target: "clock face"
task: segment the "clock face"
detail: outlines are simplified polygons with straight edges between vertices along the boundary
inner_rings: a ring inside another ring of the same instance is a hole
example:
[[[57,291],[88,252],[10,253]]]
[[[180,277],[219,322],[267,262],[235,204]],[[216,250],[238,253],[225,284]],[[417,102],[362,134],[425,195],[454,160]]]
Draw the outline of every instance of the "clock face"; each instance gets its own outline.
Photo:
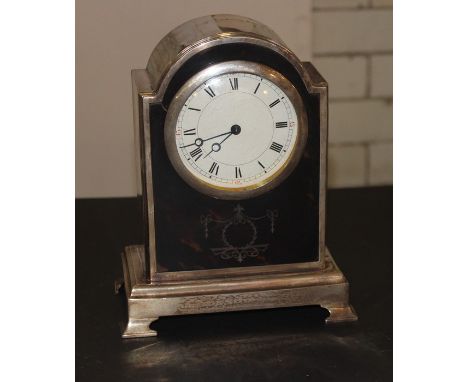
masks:
[[[277,72],[263,66],[245,63],[243,68],[238,65],[226,67],[219,73],[209,76],[209,73],[188,85],[183,97],[176,98],[179,102],[178,110],[172,110],[174,127],[166,125],[166,143],[171,160],[185,180],[192,184],[204,185],[200,191],[222,198],[240,198],[248,196],[249,192],[260,188],[286,175],[285,171],[293,158],[297,158],[303,136],[303,116],[297,114],[302,112],[302,104],[298,95],[292,84]],[[249,71],[245,71],[245,65],[249,66]]]

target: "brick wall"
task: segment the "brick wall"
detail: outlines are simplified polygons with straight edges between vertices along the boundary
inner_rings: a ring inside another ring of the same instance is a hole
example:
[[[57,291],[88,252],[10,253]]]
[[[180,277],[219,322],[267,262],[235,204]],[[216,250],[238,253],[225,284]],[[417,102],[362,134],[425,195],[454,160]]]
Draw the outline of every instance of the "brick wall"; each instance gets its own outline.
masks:
[[[145,67],[150,53],[156,43],[170,30],[181,23],[198,16],[216,13],[228,13],[244,15],[258,20],[271,27],[302,60],[313,60],[330,84],[331,97],[329,169],[329,186],[334,187],[357,186],[391,183],[392,118],[392,82],[391,75],[392,53],[392,3],[387,0],[237,0],[202,0],[190,2],[185,0],[159,1],[143,1],[141,6],[135,6],[134,2],[106,0],[97,1],[83,0],[76,3],[76,73],[77,81],[76,106],[76,197],[114,197],[135,195],[136,174],[134,162],[130,69]]]
[[[392,4],[392,0],[312,0],[313,21],[312,28],[313,62],[329,83],[330,94],[329,147],[329,187],[354,187],[370,185],[392,184]]]

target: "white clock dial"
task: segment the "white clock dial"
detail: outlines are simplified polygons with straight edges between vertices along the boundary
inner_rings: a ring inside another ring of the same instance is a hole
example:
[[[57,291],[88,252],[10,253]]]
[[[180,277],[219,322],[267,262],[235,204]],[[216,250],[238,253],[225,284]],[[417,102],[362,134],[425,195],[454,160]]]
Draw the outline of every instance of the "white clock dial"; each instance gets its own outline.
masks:
[[[174,138],[176,142],[178,154],[188,171],[205,182],[216,187],[231,188],[247,187],[264,182],[282,168],[291,156],[298,136],[298,120],[294,106],[283,90],[267,79],[255,74],[238,72],[219,75],[205,82],[191,93],[179,113]]]
[[[301,96],[291,82],[280,73],[262,64],[244,61],[228,61],[213,65],[197,73],[181,86],[172,100],[167,112],[164,130],[166,148],[168,156],[177,173],[190,185],[198,191],[217,198],[230,199],[242,199],[256,196],[274,188],[288,177],[300,160],[306,144],[308,133],[307,115]]]

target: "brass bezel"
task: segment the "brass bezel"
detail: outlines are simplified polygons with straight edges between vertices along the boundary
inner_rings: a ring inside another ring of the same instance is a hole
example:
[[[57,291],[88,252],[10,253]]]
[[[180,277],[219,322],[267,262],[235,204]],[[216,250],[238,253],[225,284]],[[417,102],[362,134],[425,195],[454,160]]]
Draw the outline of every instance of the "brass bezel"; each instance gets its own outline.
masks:
[[[181,178],[194,189],[204,194],[218,199],[237,200],[251,198],[265,193],[275,188],[289,176],[299,162],[306,145],[308,134],[308,127],[307,114],[301,96],[292,83],[280,73],[265,65],[252,62],[240,61],[227,61],[213,65],[201,71],[189,79],[179,90],[170,104],[167,114],[164,128],[165,144],[168,156],[174,168]],[[175,137],[175,132],[180,111],[192,93],[204,83],[215,77],[230,73],[245,73],[258,75],[270,81],[281,89],[291,101],[297,116],[297,138],[292,152],[285,163],[267,178],[254,184],[237,188],[217,186],[204,181],[193,174],[187,169],[178,152]]]

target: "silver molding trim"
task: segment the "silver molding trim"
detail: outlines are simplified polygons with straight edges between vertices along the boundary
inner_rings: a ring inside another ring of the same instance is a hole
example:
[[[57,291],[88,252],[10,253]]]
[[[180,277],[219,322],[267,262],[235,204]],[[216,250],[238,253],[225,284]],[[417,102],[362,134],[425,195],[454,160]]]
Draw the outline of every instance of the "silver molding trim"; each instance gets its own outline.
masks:
[[[326,212],[328,112],[328,85],[312,64],[308,62],[301,63],[299,60],[269,28],[253,20],[247,19],[250,27],[246,29],[245,22],[239,22],[239,16],[223,15],[216,15],[189,21],[171,32],[159,43],[153,52],[148,63],[147,70],[132,70],[132,76],[134,87],[134,119],[137,132],[136,137],[137,153],[140,149],[142,199],[146,201],[146,205],[149,253],[145,253],[146,259],[146,274],[149,282],[157,282],[157,258],[156,247],[155,206],[156,202],[153,198],[153,182],[151,170],[151,150],[149,116],[149,108],[151,104],[161,102],[168,85],[175,73],[189,58],[198,53],[213,46],[231,43],[247,43],[268,48],[280,54],[290,62],[301,76],[308,91],[312,94],[320,94],[320,178],[319,201],[319,261],[310,263],[296,264],[291,264],[291,268],[304,267],[322,268],[324,264],[325,248],[325,218]],[[200,28],[196,40],[193,33],[193,25],[197,26],[201,19],[212,26],[206,29]],[[209,270],[199,276],[208,277],[211,271],[215,276],[219,270]],[[170,272],[174,278],[178,278],[178,272]],[[213,20],[218,24],[217,28],[212,25]],[[175,36],[176,30],[179,35]],[[164,53],[165,48],[169,49]]]
[[[307,72],[297,57],[269,27],[255,20],[235,15],[212,15],[193,19],[177,27],[166,35],[158,44],[153,51],[148,61],[147,68],[151,81],[152,87],[156,94],[156,101],[161,102],[170,82],[175,74],[186,61],[202,51],[218,45],[237,43],[251,44],[264,47],[276,52],[288,60],[302,77],[308,91],[312,92],[312,82]]]

